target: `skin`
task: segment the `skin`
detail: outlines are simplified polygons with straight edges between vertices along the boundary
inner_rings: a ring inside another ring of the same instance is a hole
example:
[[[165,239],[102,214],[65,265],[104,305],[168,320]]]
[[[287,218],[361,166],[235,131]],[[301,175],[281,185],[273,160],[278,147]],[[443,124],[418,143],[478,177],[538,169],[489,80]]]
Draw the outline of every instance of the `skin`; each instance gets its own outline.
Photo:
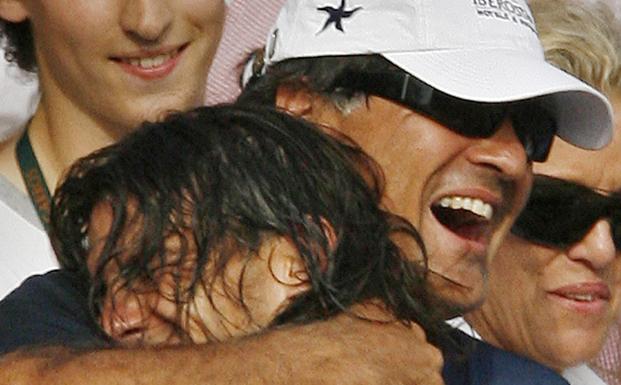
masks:
[[[381,165],[386,179],[386,206],[392,211],[405,217],[418,228],[424,240],[429,255],[430,279],[433,290],[454,307],[455,313],[478,306],[485,296],[488,264],[524,204],[531,185],[531,164],[527,161],[524,149],[508,121],[503,123],[498,132],[489,138],[469,138],[462,136],[440,124],[401,105],[379,97],[370,96],[367,103],[345,115],[324,99],[303,90],[296,90],[280,87],[277,105],[320,124],[333,127],[349,136]],[[494,217],[484,226],[484,234],[475,240],[462,237],[441,224],[430,210],[442,197],[453,195],[475,197],[494,206]]]
[[[121,384],[126,385],[146,384],[209,385],[240,383],[252,385],[275,384],[290,384],[293,378],[297,384],[306,385],[316,384],[320,374],[322,384],[354,384],[439,385],[444,383],[440,375],[443,362],[441,353],[426,342],[423,330],[415,325],[411,329],[399,324],[379,324],[361,320],[345,315],[341,315],[329,321],[318,322],[293,328],[287,327],[218,344],[187,345],[153,349],[107,349],[79,353],[61,348],[40,349],[36,351],[11,353],[0,358],[0,383],[23,385],[43,383],[54,385],[87,383],[95,385]]]
[[[489,138],[475,139],[463,137],[431,120],[395,103],[376,97],[370,97],[366,105],[345,116],[321,98],[304,91],[281,89],[278,96],[279,106],[315,122],[329,125],[352,137],[383,166],[387,181],[387,206],[411,220],[414,224],[428,232],[443,232],[442,236],[434,236],[430,245],[430,268],[448,278],[431,280],[438,292],[459,308],[467,308],[478,303],[483,295],[488,260],[524,203],[531,181],[531,168],[524,151],[509,122],[505,122],[496,134]],[[119,314],[114,314],[110,305],[104,306],[103,325],[110,335],[124,343],[131,345],[137,342],[158,345],[178,343],[170,334],[171,310],[168,303],[159,295],[154,299],[121,296],[120,309],[136,308],[145,303],[155,316],[145,317],[140,313],[139,319],[151,319],[136,333],[135,325],[125,319],[118,323]],[[476,240],[462,238],[442,226],[431,213],[430,206],[445,195],[469,195],[494,204],[495,215],[486,226],[485,234]],[[204,302],[195,308],[203,325],[201,330],[209,329],[214,311]],[[105,220],[98,219],[92,222],[91,235],[93,241],[105,238],[107,232]],[[265,282],[271,268],[262,263],[257,275]],[[227,311],[226,319],[235,318],[236,310],[234,306],[221,308]],[[118,333],[114,325],[116,316],[118,324],[130,324]],[[281,306],[281,302],[271,307],[270,315]],[[439,252],[448,246],[453,255]],[[433,382],[435,377],[427,376],[423,383]],[[241,327],[240,334],[255,331]],[[193,328],[186,328],[185,332],[192,336]],[[268,291],[274,281],[261,289]],[[192,342],[204,342],[191,337]],[[447,245],[446,236],[453,242]],[[97,251],[92,251],[96,260]],[[415,154],[407,158],[404,154]],[[129,330],[129,336],[123,336]]]
[[[606,220],[598,220],[582,240],[564,249],[537,245],[512,235],[508,237],[490,266],[490,291],[487,299],[481,308],[467,315],[466,319],[481,335],[485,340],[504,349],[518,352],[559,371],[592,358],[601,348],[607,331],[621,310],[621,252],[615,249],[610,230],[610,226]],[[621,117],[617,114],[613,142],[602,150],[594,152],[578,149],[557,138],[553,146],[549,159],[546,163],[535,166],[535,172],[577,182],[597,190],[621,192]],[[575,292],[588,293],[587,284],[604,285],[610,292],[610,299],[596,301],[587,309],[584,304],[556,293],[560,288],[569,287]],[[621,93],[610,96],[616,111],[621,111]]]
[[[344,313],[328,320],[295,327],[284,326],[255,334],[282,310],[291,297],[307,289],[307,279],[296,250],[289,241],[280,237],[268,237],[246,267],[244,283],[247,289],[244,299],[252,317],[241,311],[237,299],[216,294],[214,298],[223,314],[216,312],[206,304],[204,292],[198,291],[187,323],[175,324],[176,308],[159,293],[143,292],[138,296],[121,291],[116,312],[110,311],[110,296],[107,297],[102,323],[105,330],[126,347],[122,348],[75,352],[61,347],[17,352],[0,357],[0,382],[17,385],[39,383],[54,384],[117,384],[132,385],[140,383],[189,385],[194,384],[290,384],[292,378],[299,384],[316,384],[320,372],[321,384],[402,384],[439,385],[443,383],[440,373],[443,364],[442,353],[427,342],[424,331],[415,323],[407,327],[400,323],[390,322],[391,317],[375,304],[358,305],[349,310],[360,317],[385,321],[377,324]],[[109,205],[98,205],[93,213],[89,234],[92,258],[96,259],[108,232],[111,218]],[[238,284],[240,275],[240,260],[233,258],[224,275],[228,281]],[[179,238],[169,237],[166,241],[166,249],[173,255],[179,248]],[[167,292],[171,287],[164,270],[158,289]],[[183,326],[185,340],[173,332],[172,324]],[[212,341],[218,338],[224,342],[206,344],[207,330]],[[110,277],[116,275],[113,267],[105,273]],[[133,232],[127,231],[129,245]],[[156,346],[146,349],[140,347],[144,344]],[[151,316],[144,317],[145,307]],[[180,342],[195,342],[199,345]]]
[[[79,157],[118,140],[144,118],[155,119],[169,110],[182,110],[201,104],[207,71],[220,37],[224,15],[223,0],[0,0],[0,18],[16,22],[28,19],[32,22],[39,66],[42,98],[29,129],[31,142],[49,187],[55,186],[63,170]],[[0,360],[0,383],[23,384],[41,383],[52,384],[170,384],[173,379],[176,384],[288,384],[293,377],[299,384],[315,384],[318,368],[325,384],[441,384],[442,357],[438,350],[427,343],[424,331],[415,324],[410,328],[394,324],[377,325],[343,315],[327,321],[295,328],[285,328],[255,336],[218,344],[188,345],[155,349],[107,349],[83,353],[60,347],[19,352],[2,356]],[[175,70],[163,78],[147,80],[124,70],[114,58],[156,54],[189,42]],[[0,145],[0,172],[19,188],[25,191],[14,156],[16,137]],[[55,370],[40,370],[52,365]]]
[[[49,186],[55,186],[60,172],[77,158],[105,145],[117,141],[143,121],[157,119],[170,110],[184,110],[202,104],[207,73],[220,38],[224,17],[225,2],[216,0],[113,0],[74,0],[52,1],[26,0],[0,0],[0,17],[13,22],[29,20],[32,24],[42,97],[30,126],[31,140]],[[4,144],[0,151],[0,171],[17,186],[23,188],[13,156],[15,139]],[[150,69],[141,68],[130,59],[151,58],[167,53],[172,54],[163,63]]]
[[[190,301],[179,309],[174,300],[175,291],[178,286],[185,288],[191,282],[196,254],[196,244],[189,230],[184,243],[179,235],[170,235],[165,239],[166,263],[176,264],[183,244],[188,245],[184,265],[188,270],[158,265],[160,261],[153,259],[152,267],[156,272],[156,288],[153,283],[139,283],[128,290],[118,279],[118,266],[113,262],[107,266],[104,275],[109,288],[103,300],[100,322],[105,332],[113,339],[125,346],[156,345],[173,345],[185,342],[200,343],[220,341],[253,333],[265,328],[290,302],[293,297],[309,289],[309,285],[303,261],[294,245],[283,237],[266,237],[257,253],[246,257],[241,251],[227,262],[223,272],[214,278],[213,265],[206,266],[202,283],[197,286]],[[93,273],[114,219],[111,206],[104,202],[95,206],[91,218],[88,234],[90,249],[88,259],[89,270]],[[132,245],[140,240],[135,238],[141,225],[138,217],[126,231],[119,247],[122,251],[120,259],[132,258]],[[135,212],[135,206],[131,204],[127,211],[130,218]],[[181,275],[181,282],[175,281],[174,273]],[[181,310],[181,320],[177,315]],[[241,294],[237,289],[242,286]]]

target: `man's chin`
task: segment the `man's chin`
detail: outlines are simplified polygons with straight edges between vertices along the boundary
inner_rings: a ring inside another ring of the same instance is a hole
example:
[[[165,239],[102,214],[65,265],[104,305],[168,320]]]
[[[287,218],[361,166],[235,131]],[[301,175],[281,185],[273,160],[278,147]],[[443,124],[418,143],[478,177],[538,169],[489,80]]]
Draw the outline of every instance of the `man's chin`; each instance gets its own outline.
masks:
[[[447,319],[462,315],[477,308],[483,303],[485,296],[485,286],[481,284],[474,287],[468,287],[460,285],[439,276],[430,275],[429,278],[430,291],[434,294],[438,303],[438,309],[442,309],[441,312],[443,318]]]

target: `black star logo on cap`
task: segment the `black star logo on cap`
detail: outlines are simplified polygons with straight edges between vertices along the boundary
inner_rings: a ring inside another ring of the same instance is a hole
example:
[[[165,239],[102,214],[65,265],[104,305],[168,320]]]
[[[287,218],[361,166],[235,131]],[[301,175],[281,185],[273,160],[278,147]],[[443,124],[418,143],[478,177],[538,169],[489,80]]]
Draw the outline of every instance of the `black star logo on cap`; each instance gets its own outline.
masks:
[[[342,24],[342,19],[352,17],[356,12],[362,9],[362,7],[357,7],[351,10],[345,10],[346,4],[346,0],[342,0],[339,8],[335,8],[330,6],[326,6],[317,8],[317,10],[326,12],[330,15],[323,27],[317,34],[321,33],[325,30],[332,24],[334,24],[336,29],[344,33],[344,31]]]

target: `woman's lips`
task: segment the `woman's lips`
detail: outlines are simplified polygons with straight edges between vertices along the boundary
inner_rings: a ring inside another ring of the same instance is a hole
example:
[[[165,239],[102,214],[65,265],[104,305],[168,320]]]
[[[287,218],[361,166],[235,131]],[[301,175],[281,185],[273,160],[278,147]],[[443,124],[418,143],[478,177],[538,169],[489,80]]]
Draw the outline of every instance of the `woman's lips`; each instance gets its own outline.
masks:
[[[136,76],[145,80],[151,80],[163,78],[169,75],[176,67],[187,45],[188,44],[172,49],[143,52],[137,54],[117,57],[111,59],[120,66],[123,70],[131,75]]]
[[[590,314],[595,315],[603,313],[607,307],[612,294],[607,284],[601,283],[580,283],[582,284],[569,285],[558,288],[548,292],[550,296],[558,301],[565,307],[583,314]]]

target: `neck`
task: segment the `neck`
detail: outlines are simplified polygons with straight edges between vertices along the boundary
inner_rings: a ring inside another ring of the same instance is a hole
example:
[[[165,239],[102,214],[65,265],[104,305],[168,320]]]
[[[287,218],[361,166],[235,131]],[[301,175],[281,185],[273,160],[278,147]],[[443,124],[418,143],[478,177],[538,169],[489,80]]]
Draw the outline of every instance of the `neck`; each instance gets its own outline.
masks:
[[[43,97],[28,128],[31,143],[49,189],[53,192],[63,172],[76,160],[102,147],[115,142],[119,139],[112,131],[107,129],[88,116],[77,111],[69,111],[58,107],[58,102],[50,106],[47,99]]]
[[[524,336],[529,336],[528,330],[511,329],[507,330],[507,324],[500,319],[489,318],[479,309],[464,315],[466,321],[480,336],[482,340],[500,349],[518,354],[526,357],[555,371],[560,374],[567,366],[553,360],[548,360],[546,354],[541,353],[536,344]],[[516,325],[512,325],[511,327],[516,327]]]

